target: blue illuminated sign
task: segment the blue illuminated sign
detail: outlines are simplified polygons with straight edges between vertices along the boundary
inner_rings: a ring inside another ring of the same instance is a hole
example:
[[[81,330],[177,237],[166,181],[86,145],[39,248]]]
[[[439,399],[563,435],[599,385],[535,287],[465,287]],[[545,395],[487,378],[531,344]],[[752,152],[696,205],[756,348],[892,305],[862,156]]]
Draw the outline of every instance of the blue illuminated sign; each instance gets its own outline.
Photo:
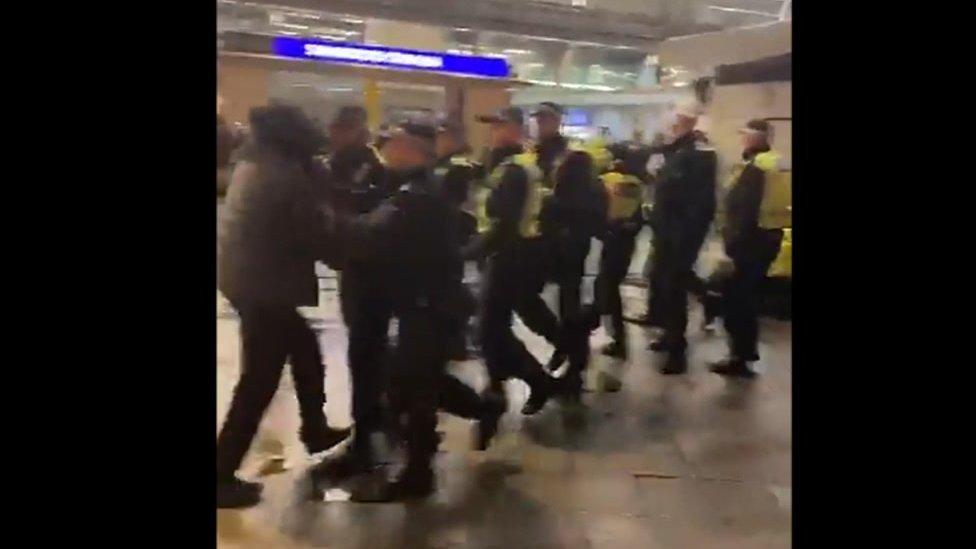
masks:
[[[334,63],[363,65],[389,68],[430,71],[488,78],[506,78],[510,75],[507,61],[503,58],[447,54],[439,52],[404,49],[318,40],[312,40],[283,37],[274,37],[272,44],[272,51],[275,55],[292,58],[316,60]]]

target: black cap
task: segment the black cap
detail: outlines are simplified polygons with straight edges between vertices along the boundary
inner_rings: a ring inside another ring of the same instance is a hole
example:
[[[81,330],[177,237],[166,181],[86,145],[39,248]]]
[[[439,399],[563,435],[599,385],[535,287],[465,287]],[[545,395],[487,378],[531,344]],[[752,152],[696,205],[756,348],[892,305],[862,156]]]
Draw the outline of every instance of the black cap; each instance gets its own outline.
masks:
[[[477,116],[477,121],[484,123],[512,123],[520,125],[520,126],[524,124],[524,118],[522,110],[517,107],[507,107],[501,109],[492,115],[481,115]]]
[[[760,119],[752,119],[747,122],[744,128],[740,129],[740,132],[745,133],[761,133],[768,136],[770,133],[770,124],[766,120]]]
[[[365,126],[367,121],[367,112],[363,107],[355,105],[342,106],[338,111],[330,123],[330,126],[352,127]]]
[[[434,125],[424,120],[413,120],[409,119],[397,123],[392,129],[391,137],[398,134],[402,134],[432,142],[436,139],[436,129]]]
[[[455,120],[446,117],[439,120],[437,124],[436,130],[438,134],[443,133],[447,133],[462,137],[465,134],[463,124]]]
[[[550,116],[559,117],[564,114],[564,109],[558,103],[548,102],[541,102],[536,110],[532,112],[531,116],[535,117],[548,115]]]

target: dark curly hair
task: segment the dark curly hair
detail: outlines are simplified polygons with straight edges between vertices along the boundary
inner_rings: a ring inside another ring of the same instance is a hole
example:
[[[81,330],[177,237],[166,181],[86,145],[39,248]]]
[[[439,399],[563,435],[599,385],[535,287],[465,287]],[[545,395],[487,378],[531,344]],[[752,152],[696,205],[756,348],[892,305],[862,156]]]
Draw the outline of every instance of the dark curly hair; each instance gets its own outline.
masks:
[[[316,154],[326,142],[325,134],[299,107],[280,103],[273,103],[266,106],[252,108],[249,113],[249,117],[252,139],[257,146],[270,148],[288,156],[307,157]]]

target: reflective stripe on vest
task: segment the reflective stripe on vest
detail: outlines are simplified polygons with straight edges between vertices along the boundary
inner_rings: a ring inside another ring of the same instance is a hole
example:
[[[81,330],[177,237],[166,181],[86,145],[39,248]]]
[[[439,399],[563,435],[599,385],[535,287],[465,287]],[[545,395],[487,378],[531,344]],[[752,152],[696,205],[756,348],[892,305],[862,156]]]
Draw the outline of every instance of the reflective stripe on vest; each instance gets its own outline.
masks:
[[[641,206],[642,198],[642,189],[639,179],[632,175],[622,174],[618,172],[609,172],[604,174],[600,178],[607,192],[608,200],[608,207],[607,216],[610,221],[616,220],[627,219],[633,216]]]

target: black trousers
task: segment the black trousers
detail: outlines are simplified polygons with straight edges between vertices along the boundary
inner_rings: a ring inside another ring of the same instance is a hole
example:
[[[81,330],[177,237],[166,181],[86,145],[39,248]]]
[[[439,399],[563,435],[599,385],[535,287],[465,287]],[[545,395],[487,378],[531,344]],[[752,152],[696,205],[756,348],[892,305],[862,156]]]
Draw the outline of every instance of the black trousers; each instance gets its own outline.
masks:
[[[448,358],[445,335],[448,324],[429,309],[418,308],[401,311],[398,315],[399,325],[396,349],[393,355],[392,382],[390,386],[390,402],[407,449],[407,469],[429,469],[438,444],[436,429],[437,420],[436,413],[441,401],[444,386],[450,376],[444,371]]]
[[[559,319],[562,321],[579,314],[581,303],[581,287],[585,270],[585,262],[590,246],[590,238],[573,236],[560,243],[558,259],[556,266],[556,281],[559,287]]]
[[[681,242],[676,242],[665,238],[655,237],[653,255],[654,253],[651,281],[650,313],[653,320],[652,324],[663,328],[665,338],[669,351],[683,353],[687,346],[685,334],[687,328],[688,306],[688,294],[694,286],[696,280],[693,267],[702,243],[704,234],[700,237]]]
[[[636,235],[631,233],[614,232],[609,234],[604,240],[600,260],[600,271],[595,283],[598,308],[600,314],[611,316],[612,337],[619,343],[624,344],[626,337],[624,326],[620,286],[626,277],[628,271],[635,246]]]
[[[485,270],[480,300],[481,312],[479,324],[479,332],[484,359],[491,381],[492,390],[499,391],[503,381],[512,377],[522,379],[532,386],[548,377],[539,363],[512,331],[513,312],[517,312],[529,328],[538,333],[554,344],[558,344],[560,332],[558,322],[539,295],[544,285],[546,256],[539,253],[546,249],[536,243],[526,243],[499,252],[492,257]]]
[[[467,419],[480,419],[483,409],[483,401],[480,396],[474,389],[455,377],[445,372],[441,381],[441,389],[438,399],[440,409],[452,415]]]
[[[360,273],[348,272],[340,279],[340,301],[349,336],[347,359],[352,383],[352,414],[356,427],[352,450],[367,461],[373,458],[369,440],[371,435],[382,428],[384,420],[383,396],[387,388],[389,356],[389,328],[393,313],[393,301],[381,292],[371,291],[362,278],[356,278]]]
[[[757,343],[759,332],[758,319],[762,285],[771,264],[778,252],[782,235],[781,230],[763,231],[749,242],[727,251],[734,263],[734,271],[726,282],[724,297],[725,315],[724,324],[729,337],[729,350],[732,357],[748,361],[754,361],[759,359]]]
[[[294,308],[240,303],[233,303],[240,316],[240,331],[243,344],[241,376],[235,388],[228,413],[217,440],[217,470],[219,479],[229,479],[239,467],[257,431],[261,420],[277,389],[286,360],[290,362],[292,375],[299,404],[303,433],[312,433],[326,428],[327,424],[323,408],[325,400],[324,385],[324,368],[317,338],[304,319]]]

